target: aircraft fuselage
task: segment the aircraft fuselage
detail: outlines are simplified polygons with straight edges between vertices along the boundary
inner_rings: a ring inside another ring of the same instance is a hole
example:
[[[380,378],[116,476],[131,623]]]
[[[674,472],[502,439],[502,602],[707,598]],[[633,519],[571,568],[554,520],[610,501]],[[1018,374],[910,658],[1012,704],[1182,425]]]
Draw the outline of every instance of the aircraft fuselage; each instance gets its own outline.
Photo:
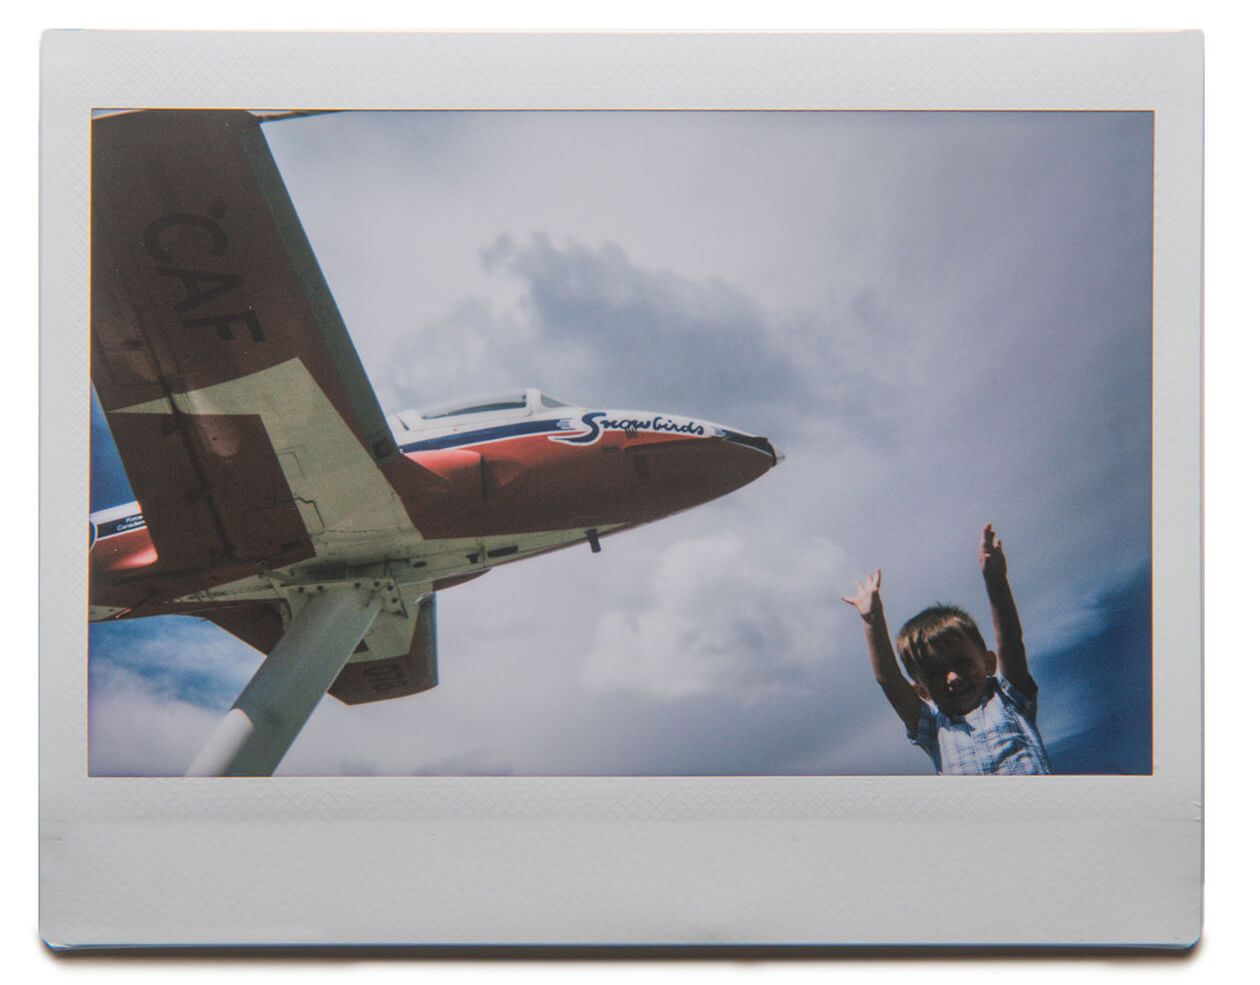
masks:
[[[403,594],[415,595],[461,583],[497,565],[585,541],[598,550],[599,537],[656,520],[722,496],[761,476],[777,462],[776,452],[767,440],[686,416],[622,410],[596,410],[564,404],[533,389],[427,412],[407,411],[388,419],[405,463],[395,469],[394,485],[412,528],[381,522],[379,535],[364,535],[362,521],[354,538],[340,537],[336,529],[321,529],[319,503],[302,502],[302,514],[319,549],[317,556],[261,571],[225,563],[195,586],[165,573],[138,503],[92,514],[90,617],[95,620],[171,612],[204,614],[208,606],[281,597],[295,588],[370,578],[390,579]],[[162,597],[162,584],[179,584],[178,593]]]

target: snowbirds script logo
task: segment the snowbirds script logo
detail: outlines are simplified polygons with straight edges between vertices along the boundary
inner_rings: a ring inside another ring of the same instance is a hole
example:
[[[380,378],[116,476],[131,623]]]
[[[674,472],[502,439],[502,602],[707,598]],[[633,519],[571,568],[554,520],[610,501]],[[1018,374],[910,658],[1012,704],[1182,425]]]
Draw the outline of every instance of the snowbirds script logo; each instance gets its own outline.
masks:
[[[707,435],[718,437],[724,436],[722,429],[716,428],[691,420],[681,422],[665,416],[656,416],[650,419],[635,419],[631,418],[609,419],[604,411],[594,411],[581,416],[581,422],[588,428],[584,434],[568,437],[552,437],[551,440],[574,445],[584,445],[596,442],[605,431],[621,431],[631,438],[635,438],[641,432],[691,435],[699,437]],[[566,430],[574,430],[578,426],[571,421],[560,421],[560,427]]]

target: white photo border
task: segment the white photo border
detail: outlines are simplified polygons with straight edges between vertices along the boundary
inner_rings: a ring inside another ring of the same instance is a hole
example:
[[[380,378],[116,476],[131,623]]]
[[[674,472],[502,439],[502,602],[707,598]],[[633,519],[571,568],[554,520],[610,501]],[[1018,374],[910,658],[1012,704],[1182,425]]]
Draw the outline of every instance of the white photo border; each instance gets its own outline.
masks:
[[[1200,933],[1202,864],[1201,334],[1203,43],[1201,34],[337,34],[66,32],[44,36],[41,98],[40,929],[52,947],[271,945],[1069,945],[1189,947]],[[1152,516],[1153,774],[1127,777],[447,778],[92,779],[87,774],[87,702],[84,525],[87,513],[90,119],[92,109],[138,106],[421,109],[682,109],[1149,110],[1155,113]],[[958,890],[959,862],[915,849],[953,832],[978,846],[972,865],[1007,876],[986,881],[984,894]]]

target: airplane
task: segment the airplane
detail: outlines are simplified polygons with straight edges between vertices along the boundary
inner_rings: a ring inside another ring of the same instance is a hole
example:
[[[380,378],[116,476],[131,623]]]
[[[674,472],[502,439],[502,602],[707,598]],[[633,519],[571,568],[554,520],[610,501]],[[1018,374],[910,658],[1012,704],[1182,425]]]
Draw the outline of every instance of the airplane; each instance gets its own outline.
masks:
[[[437,685],[435,594],[506,564],[577,544],[600,552],[602,539],[729,494],[767,472],[782,458],[768,439],[684,415],[575,405],[532,387],[430,407],[384,415],[313,254],[262,133],[264,118],[244,110],[150,110],[98,116],[92,123],[91,378],[136,501],[91,513],[89,520],[89,619],[94,622],[179,613],[208,620],[264,653],[261,665],[188,769],[185,776],[270,776],[325,693],[353,705],[416,694]]]

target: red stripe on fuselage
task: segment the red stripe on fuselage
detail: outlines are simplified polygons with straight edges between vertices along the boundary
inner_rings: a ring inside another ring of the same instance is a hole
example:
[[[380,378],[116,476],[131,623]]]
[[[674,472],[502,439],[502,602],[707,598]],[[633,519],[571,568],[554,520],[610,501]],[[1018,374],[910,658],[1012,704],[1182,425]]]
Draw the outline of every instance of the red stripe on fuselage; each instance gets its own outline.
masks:
[[[147,527],[142,526],[122,533],[97,539],[90,551],[89,560],[91,577],[99,577],[108,573],[130,571],[153,564],[158,557]]]
[[[598,526],[643,524],[713,499],[756,479],[774,464],[774,460],[761,452],[717,438],[639,432],[635,437],[621,431],[607,430],[593,443],[582,445],[555,440],[549,435],[528,435],[450,449],[409,453],[407,458],[444,479],[446,486],[417,488],[407,495],[409,510],[426,538],[505,535]]]

